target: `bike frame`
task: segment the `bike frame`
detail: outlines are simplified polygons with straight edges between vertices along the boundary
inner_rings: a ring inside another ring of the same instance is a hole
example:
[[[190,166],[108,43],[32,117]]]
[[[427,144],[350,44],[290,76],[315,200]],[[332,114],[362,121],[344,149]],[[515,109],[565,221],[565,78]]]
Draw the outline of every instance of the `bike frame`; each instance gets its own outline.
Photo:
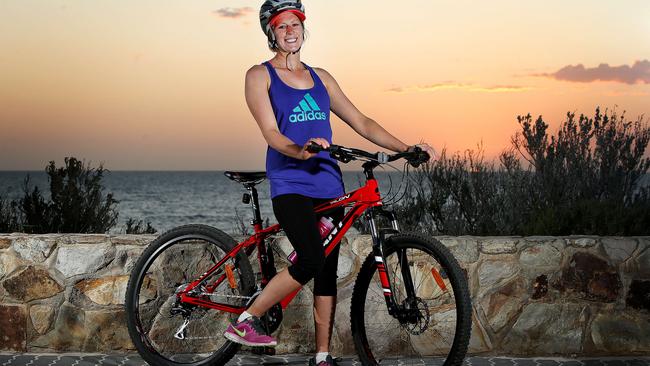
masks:
[[[393,314],[397,308],[391,288],[389,274],[385,269],[382,249],[383,233],[378,232],[374,219],[375,214],[385,215],[391,222],[392,228],[391,232],[398,232],[397,222],[393,213],[382,208],[382,201],[376,180],[373,174],[373,169],[378,164],[370,162],[363,164],[366,180],[366,184],[358,189],[315,207],[315,213],[320,214],[339,207],[351,207],[342,220],[337,224],[323,241],[326,257],[340,244],[342,239],[353,223],[365,213],[369,223],[372,239],[372,249],[389,313]],[[255,233],[245,240],[239,243],[222,259],[199,278],[189,284],[187,288],[177,294],[181,303],[189,304],[237,314],[242,313],[247,307],[215,302],[192,296],[192,289],[203,288],[211,292],[227,280],[228,273],[221,268],[230,260],[235,260],[240,251],[244,250],[246,255],[250,256],[256,248],[260,268],[262,289],[276,273],[272,252],[268,254],[265,239],[283,230],[278,223],[263,229],[257,193],[254,184],[243,184],[251,192],[254,217],[251,223]],[[401,267],[404,280],[408,284],[407,291],[409,297],[414,294],[410,271],[407,265]],[[284,298],[280,303],[284,310],[301,289],[298,289]],[[221,275],[212,283],[208,284],[208,279],[216,272],[222,270]]]

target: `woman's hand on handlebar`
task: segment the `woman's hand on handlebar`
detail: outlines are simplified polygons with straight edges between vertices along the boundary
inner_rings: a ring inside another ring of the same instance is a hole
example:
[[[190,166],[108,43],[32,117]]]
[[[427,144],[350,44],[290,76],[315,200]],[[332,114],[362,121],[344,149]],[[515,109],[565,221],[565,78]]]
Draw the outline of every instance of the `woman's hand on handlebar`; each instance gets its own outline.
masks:
[[[310,148],[311,145],[318,145],[325,149],[329,148],[330,146],[329,142],[323,138],[310,138],[304,145],[300,153],[300,157],[303,161],[313,157],[317,155],[318,152],[313,152]]]
[[[432,162],[436,160],[438,156],[436,152],[431,146],[426,143],[422,143],[410,146],[409,146],[408,150],[406,151],[411,152],[417,147],[428,154],[429,158],[428,162]]]

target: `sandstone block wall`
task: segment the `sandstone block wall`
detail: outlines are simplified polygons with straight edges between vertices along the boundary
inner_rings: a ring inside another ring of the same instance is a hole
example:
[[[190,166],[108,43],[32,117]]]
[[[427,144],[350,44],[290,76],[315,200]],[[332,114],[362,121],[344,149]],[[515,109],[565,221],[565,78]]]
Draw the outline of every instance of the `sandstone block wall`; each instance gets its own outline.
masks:
[[[650,237],[437,237],[452,251],[467,273],[473,302],[474,321],[470,353],[533,356],[650,355]],[[38,352],[121,352],[134,350],[125,327],[124,296],[129,273],[136,259],[154,236],[57,234],[41,235],[12,234],[0,236],[0,351]],[[343,244],[339,266],[339,292],[333,343],[335,354],[355,354],[350,332],[349,310],[351,294],[356,274],[370,249],[370,238],[366,236],[349,236]],[[277,335],[280,341],[278,353],[313,352],[312,292],[309,284],[293,302]],[[292,250],[286,238],[278,237],[272,244],[287,254]]]

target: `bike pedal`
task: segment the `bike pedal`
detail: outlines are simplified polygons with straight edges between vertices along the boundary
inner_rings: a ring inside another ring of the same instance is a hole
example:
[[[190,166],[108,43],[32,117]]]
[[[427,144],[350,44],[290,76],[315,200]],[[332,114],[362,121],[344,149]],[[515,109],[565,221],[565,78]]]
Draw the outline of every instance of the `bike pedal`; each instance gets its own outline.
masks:
[[[261,347],[263,348],[263,352],[264,354],[272,356],[276,354],[276,352],[275,348],[271,347]]]

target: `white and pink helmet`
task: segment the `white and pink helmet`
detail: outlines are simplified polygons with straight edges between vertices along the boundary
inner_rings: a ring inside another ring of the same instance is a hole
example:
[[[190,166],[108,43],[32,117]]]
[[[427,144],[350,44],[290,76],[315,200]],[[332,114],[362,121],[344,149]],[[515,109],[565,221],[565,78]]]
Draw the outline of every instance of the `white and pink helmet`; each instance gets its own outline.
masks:
[[[306,19],[304,6],[300,0],[266,0],[262,5],[260,9],[260,24],[263,31],[267,36],[268,44],[271,49],[275,49],[277,47],[275,36],[272,30],[272,21],[274,17],[283,12],[289,11],[295,14],[302,22]]]

